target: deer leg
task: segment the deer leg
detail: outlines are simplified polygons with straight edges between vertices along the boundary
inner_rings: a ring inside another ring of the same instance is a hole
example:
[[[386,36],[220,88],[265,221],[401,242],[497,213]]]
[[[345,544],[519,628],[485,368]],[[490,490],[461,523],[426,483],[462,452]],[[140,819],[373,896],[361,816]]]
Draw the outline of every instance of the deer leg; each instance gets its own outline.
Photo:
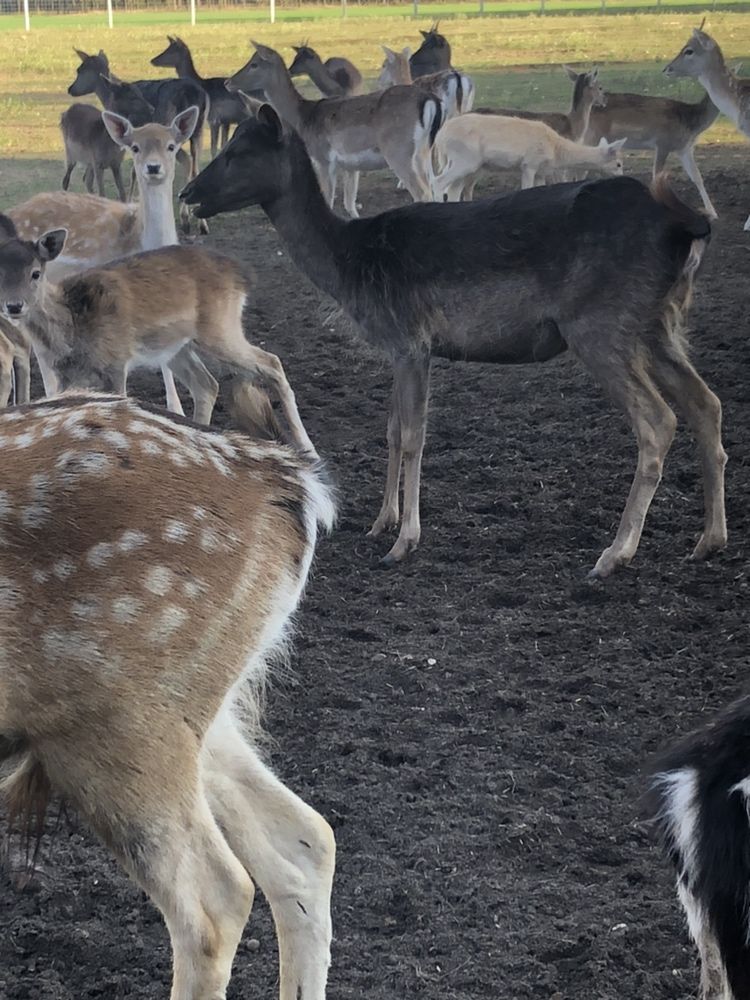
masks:
[[[677,153],[681,163],[686,172],[695,185],[699,193],[704,207],[710,219],[714,219],[718,218],[718,214],[715,209],[706,190],[701,173],[695,160],[693,146]]]
[[[521,189],[529,189],[535,185],[536,173],[536,169],[532,166],[524,163],[522,167]]]
[[[218,395],[218,382],[195,352],[187,345],[169,361],[169,367],[174,375],[187,387],[193,400],[193,418],[195,422],[206,425],[210,424],[214,406]]]
[[[52,365],[47,362],[48,361],[35,351],[35,355],[37,363],[43,383],[46,397],[56,396],[60,391],[59,381],[56,373]]]
[[[428,399],[430,367],[429,354],[417,357],[401,358],[396,361],[394,368],[394,402],[399,414],[402,458],[404,466],[404,491],[403,514],[399,535],[392,548],[383,559],[384,564],[389,565],[404,559],[406,555],[417,547],[421,532],[419,504],[420,494],[421,463],[425,439]]]
[[[392,392],[391,407],[387,424],[388,462],[385,491],[380,511],[368,533],[369,537],[377,537],[390,528],[396,526],[399,520],[399,493],[402,463],[401,428],[395,377]]]
[[[121,163],[114,163],[111,168],[112,175],[117,189],[120,201],[125,202],[126,200],[126,193],[123,182],[121,167]]]
[[[15,351],[14,357],[15,377],[15,400],[16,404],[21,405],[30,402],[30,351],[21,349],[19,346]]]
[[[73,171],[76,165],[76,161],[68,161],[66,164],[66,170],[62,182],[62,189],[66,191],[69,189],[70,182]]]
[[[636,553],[646,515],[661,479],[663,464],[673,439],[677,422],[674,414],[657,390],[641,363],[623,361],[617,372],[608,366],[606,371],[597,371],[601,383],[629,415],[638,445],[638,461],[635,475],[614,541],[600,556],[589,576],[604,579],[620,566],[628,564]]]
[[[477,172],[470,176],[465,183],[463,193],[463,201],[472,201],[476,184],[477,183],[481,172]]]
[[[184,411],[175,383],[172,371],[168,365],[164,364],[160,367],[165,390],[167,409],[171,412],[184,416]]]
[[[220,122],[210,122],[210,145],[211,159],[213,160],[217,154],[219,146]]]
[[[670,153],[657,146],[655,151],[652,174],[654,181],[664,169],[669,154]]]
[[[345,210],[351,218],[359,218],[356,202],[359,181],[360,177],[359,172],[345,171],[343,175],[343,181],[342,185],[343,191],[343,199]]]
[[[229,140],[230,123],[226,122],[222,124],[221,131],[221,135],[220,144],[222,149],[228,142]]]
[[[93,168],[97,191],[100,197],[105,197],[104,178],[104,173],[102,163],[94,163]]]
[[[660,343],[652,348],[654,360],[653,376],[657,384],[682,414],[696,440],[701,461],[704,493],[705,517],[704,530],[692,555],[693,559],[703,559],[726,546],[727,540],[724,488],[724,474],[727,457],[721,441],[722,408],[718,397],[710,390],[679,348],[672,344]]]
[[[180,225],[181,230],[186,234],[190,234],[190,216],[188,206],[180,199],[179,211]],[[191,159],[182,147],[177,152],[176,159],[185,169],[188,180],[194,176],[192,173]]]
[[[335,864],[335,842],[332,830],[324,819],[289,790],[265,767],[226,714],[221,714],[212,725],[207,735],[202,756],[204,782],[210,806],[221,826],[230,848],[264,893],[271,907],[277,932],[280,964],[280,1000],[324,1000],[330,956],[331,928],[330,901]]]

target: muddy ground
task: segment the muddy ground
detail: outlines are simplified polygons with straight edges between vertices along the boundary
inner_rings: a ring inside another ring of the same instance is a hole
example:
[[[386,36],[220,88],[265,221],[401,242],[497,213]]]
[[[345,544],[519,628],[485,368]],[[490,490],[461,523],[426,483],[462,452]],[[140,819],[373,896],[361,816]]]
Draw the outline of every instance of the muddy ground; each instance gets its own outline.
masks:
[[[300,622],[292,676],[276,684],[268,705],[273,764],[286,781],[327,816],[336,829],[340,854],[334,899],[335,940],[330,985],[331,1000],[450,1000],[532,998],[551,1000],[673,1000],[695,996],[698,972],[674,897],[671,875],[638,820],[639,770],[650,753],[736,696],[746,686],[749,472],[747,283],[750,243],[740,229],[750,205],[744,150],[704,154],[706,183],[722,215],[697,292],[691,338],[695,363],[724,403],[730,547],[709,565],[685,561],[701,529],[700,476],[690,438],[681,427],[633,567],[602,585],[590,585],[584,576],[613,533],[632,477],[635,454],[628,425],[571,357],[533,368],[436,363],[424,480],[422,548],[405,566],[385,571],[377,562],[390,542],[364,538],[380,502],[385,472],[385,407],[390,381],[388,368],[328,319],[329,307],[294,268],[265,218],[253,211],[215,221],[209,242],[252,263],[259,278],[249,318],[250,336],[281,354],[308,428],[340,486],[341,516],[335,535],[322,542]],[[158,915],[74,819],[44,844],[36,883],[19,895],[0,874],[0,997],[9,1000],[166,998],[170,964],[167,937]],[[268,907],[259,899],[240,952],[228,998],[273,998],[278,974]],[[405,201],[388,176],[363,183],[365,211]],[[155,377],[134,378],[133,390],[160,398]],[[694,200],[680,176],[677,189]]]

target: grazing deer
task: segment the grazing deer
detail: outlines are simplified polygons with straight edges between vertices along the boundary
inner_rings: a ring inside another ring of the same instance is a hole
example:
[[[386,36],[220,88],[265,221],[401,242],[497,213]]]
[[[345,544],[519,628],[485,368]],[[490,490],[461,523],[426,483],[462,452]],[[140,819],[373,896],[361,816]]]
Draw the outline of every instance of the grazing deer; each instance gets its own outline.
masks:
[[[438,99],[408,87],[393,87],[386,91],[350,98],[331,98],[315,101],[305,99],[296,90],[281,55],[269,47],[253,42],[256,52],[244,67],[227,80],[227,87],[232,91],[263,90],[279,115],[301,134],[317,168],[319,181],[329,204],[333,205],[338,171],[345,170],[344,205],[349,215],[357,218],[356,197],[359,171],[390,167],[415,200],[429,200],[431,196],[431,146],[441,120],[441,108]]]
[[[525,120],[542,122],[565,138],[578,143],[583,142],[594,109],[604,109],[607,104],[607,99],[598,77],[598,67],[581,73],[566,64],[563,68],[573,83],[573,93],[570,109],[567,113],[559,112],[540,112],[501,108],[479,108],[475,113],[518,118]],[[600,141],[598,137],[588,145],[595,145]]]
[[[609,141],[626,137],[625,149],[654,150],[653,173],[655,179],[663,170],[671,152],[677,156],[688,176],[696,186],[706,211],[711,219],[718,218],[717,213],[705,188],[701,173],[695,160],[694,149],[698,138],[716,119],[719,112],[707,93],[700,102],[693,103],[667,98],[634,94],[607,92],[606,107],[593,107],[584,141],[589,144],[596,144],[603,138]]]
[[[709,723],[668,750],[653,767],[647,802],[649,815],[676,870],[678,896],[683,908],[689,932],[699,952],[701,967],[701,995],[706,1000],[745,1000],[750,994],[750,914],[747,893],[750,878],[750,697],[744,696]]]
[[[315,50],[305,43],[299,46],[293,46],[295,57],[289,68],[290,77],[307,75],[325,97],[350,97],[361,93],[363,82],[362,74],[349,60],[342,57],[330,57],[324,62]]]
[[[399,522],[399,483],[404,468],[404,515],[399,535],[385,562],[402,560],[420,541],[420,473],[426,425],[431,357],[504,364],[542,362],[570,349],[629,417],[639,446],[637,470],[616,537],[597,562],[592,573],[603,578],[632,559],[678,423],[665,395],[683,414],[697,440],[702,463],[706,514],[705,530],[693,554],[702,559],[727,544],[723,479],[726,456],[721,444],[721,404],[687,360],[682,330],[695,275],[711,232],[708,220],[681,204],[663,183],[652,192],[637,180],[623,177],[536,188],[471,204],[414,204],[362,220],[341,220],[328,208],[301,137],[286,128],[272,107],[262,107],[257,117],[242,124],[224,151],[181,194],[202,216],[259,204],[275,226],[292,259],[320,289],[337,301],[359,326],[365,340],[387,352],[394,365],[394,388],[388,426],[389,459],[384,501],[371,533],[377,536]]]
[[[694,29],[690,40],[664,71],[667,76],[688,77],[697,79],[704,88],[713,105],[726,115],[746,137],[750,139],[750,79],[739,78],[726,65],[722,52],[715,40],[701,29]],[[746,231],[750,230],[750,215],[743,226]],[[698,179],[688,172],[697,187]]]
[[[72,173],[79,162],[85,166],[84,181],[88,193],[93,193],[95,178],[99,195],[105,197],[103,173],[105,169],[110,169],[121,201],[127,200],[121,173],[121,167],[124,151],[113,142],[105,127],[99,110],[92,105],[80,103],[71,105],[61,116],[60,125],[65,152],[66,168],[62,183],[63,190],[68,190]]]
[[[437,31],[440,22],[435,22],[431,28],[427,31],[420,30],[423,40],[419,48],[411,56],[409,60],[412,79],[451,69],[451,47],[447,39]]]
[[[230,93],[226,87],[224,77],[203,78],[197,72],[188,45],[178,37],[168,35],[169,46],[150,61],[156,67],[173,67],[181,80],[191,80],[201,86],[208,96],[210,102],[208,116],[210,130],[211,158],[215,156],[219,147],[225,145],[228,140],[230,126],[235,125],[244,120],[248,114],[244,104],[237,94]]]
[[[625,140],[609,143],[603,139],[597,147],[588,147],[563,137],[542,122],[494,115],[468,114],[449,120],[438,133],[434,148],[435,158],[441,169],[434,180],[435,199],[452,201],[471,200],[478,177],[484,168],[521,169],[521,189],[531,188],[538,180],[549,178],[563,170],[579,167],[596,167],[612,174],[622,174],[621,148]]]
[[[384,89],[391,86],[412,84],[428,93],[432,93],[440,99],[443,105],[444,120],[472,110],[475,93],[474,83],[468,75],[452,69],[420,77],[416,81],[412,81],[409,59],[410,48],[406,47],[400,53],[382,45],[385,57],[378,80],[378,87]]]
[[[39,194],[7,212],[23,240],[37,240],[52,224],[67,231],[66,252],[48,263],[47,273],[49,280],[56,281],[87,268],[98,266],[119,257],[178,243],[173,204],[173,187],[176,157],[182,144],[188,140],[198,118],[197,108],[190,108],[176,116],[169,127],[153,123],[136,128],[126,119],[111,112],[102,112],[102,119],[112,141],[131,153],[140,197],[136,203],[122,204],[93,196],[57,192]],[[171,371],[165,364],[162,368],[169,410],[182,414],[182,408]],[[198,357],[193,357],[194,368],[201,369],[202,382],[209,385],[215,381]],[[38,357],[47,394],[54,390],[54,379]]]
[[[167,366],[188,388],[194,402],[194,420],[209,425],[217,393],[217,382],[196,356],[194,348],[234,368],[251,379],[259,376],[267,381],[278,396],[295,445],[300,451],[316,454],[297,411],[295,398],[278,357],[249,344],[243,332],[242,317],[247,295],[247,282],[235,261],[194,246],[171,246],[130,256],[67,278],[57,285],[46,280],[45,266],[62,252],[66,234],[64,229],[50,230],[34,242],[20,239],[10,218],[0,215],[0,315],[7,321],[19,327],[31,341],[37,356],[53,374],[60,392],[72,388],[100,389],[125,394],[126,373],[135,366]]]
[[[256,881],[270,903],[276,927],[280,964],[280,1000],[325,1000],[331,936],[330,896],[335,865],[335,839],[329,824],[273,775],[258,753],[260,694],[268,661],[282,648],[309,573],[319,531],[329,531],[334,513],[330,492],[313,464],[282,445],[253,440],[243,433],[219,434],[120,398],[83,392],[0,414],[0,434],[9,463],[3,478],[3,521],[9,540],[3,559],[2,596],[3,634],[8,654],[0,671],[0,765],[10,821],[29,840],[40,837],[45,809],[52,792],[68,800],[164,916],[173,948],[172,1000],[219,1000],[224,997],[237,945],[250,913]]]

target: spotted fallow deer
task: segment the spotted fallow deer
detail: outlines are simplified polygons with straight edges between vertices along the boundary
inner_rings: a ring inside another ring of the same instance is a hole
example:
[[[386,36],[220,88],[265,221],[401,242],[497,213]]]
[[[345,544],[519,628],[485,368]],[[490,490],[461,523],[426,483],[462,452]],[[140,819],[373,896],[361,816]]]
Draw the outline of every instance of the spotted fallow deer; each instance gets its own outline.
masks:
[[[19,238],[10,219],[0,214],[0,316],[23,331],[33,345],[37,357],[54,376],[56,390],[84,388],[125,393],[127,372],[134,367],[168,365],[192,393],[195,421],[209,425],[217,393],[217,383],[197,357],[197,350],[237,370],[250,381],[259,377],[268,383],[280,400],[295,447],[314,456],[314,449],[300,418],[293,393],[278,357],[248,343],[241,323],[247,296],[247,280],[236,261],[195,246],[171,246],[122,258],[100,268],[93,268],[54,284],[47,280],[46,266],[63,252],[65,229],[51,230],[32,242]]]
[[[359,171],[391,168],[415,200],[431,200],[431,146],[442,118],[439,99],[409,87],[393,87],[385,91],[349,98],[330,98],[314,101],[303,98],[295,88],[283,59],[275,50],[254,42],[256,52],[244,67],[226,81],[229,90],[249,92],[263,89],[274,108],[302,137],[316,166],[320,184],[329,203],[333,206],[338,172],[345,171],[344,206],[350,216],[357,217],[356,197]]]
[[[20,237],[26,240],[37,240],[52,225],[67,231],[65,252],[47,264],[47,279],[56,281],[90,267],[95,267],[117,258],[178,243],[174,213],[173,194],[176,155],[182,144],[188,140],[197,119],[197,109],[190,108],[176,116],[169,127],[153,123],[134,128],[128,120],[111,112],[102,112],[102,118],[111,141],[131,153],[140,195],[138,202],[123,204],[93,196],[59,192],[41,193],[8,211]],[[182,408],[170,367],[162,367],[169,409],[182,414]],[[192,361],[194,369],[203,369],[200,380],[208,385],[215,381],[198,357],[193,357]],[[54,385],[51,376],[39,360],[47,391],[52,392]]]
[[[357,324],[365,341],[385,351],[394,366],[394,387],[388,425],[389,454],[385,496],[371,533],[376,536],[399,524],[401,467],[404,475],[404,517],[387,562],[402,560],[420,540],[419,493],[427,416],[431,357],[509,365],[548,361],[569,348],[630,419],[638,447],[637,469],[615,539],[598,559],[592,574],[603,578],[632,560],[678,423],[667,399],[683,414],[698,443],[704,482],[705,528],[693,554],[702,559],[726,545],[721,405],[686,358],[683,330],[694,279],[710,235],[710,222],[681,203],[662,181],[651,191],[636,179],[621,177],[534,188],[473,203],[409,205],[362,220],[342,220],[332,212],[320,191],[304,142],[267,106],[239,128],[227,147],[181,194],[201,216],[259,204],[274,225],[291,258],[323,292],[331,296]]]
[[[688,77],[697,79],[705,89],[712,104],[728,117],[746,137],[750,139],[750,79],[739,78],[726,64],[721,49],[711,36],[699,29],[694,29],[691,38],[675,58],[663,69],[667,76]],[[750,215],[743,226],[746,231],[750,230]],[[690,173],[697,186],[699,181]]]
[[[3,644],[0,675],[0,785],[13,833],[41,838],[41,818],[52,793],[69,802],[164,915],[173,948],[172,1000],[222,1000],[257,883],[269,901],[276,927],[280,962],[279,1000],[325,1000],[331,937],[330,899],[335,866],[335,839],[329,824],[274,775],[258,753],[260,695],[268,663],[283,646],[307,579],[319,532],[329,530],[334,516],[331,494],[315,464],[279,443],[257,441],[240,432],[221,434],[118,397],[82,392],[0,413],[0,439],[7,462],[0,494],[4,548],[0,589]]]

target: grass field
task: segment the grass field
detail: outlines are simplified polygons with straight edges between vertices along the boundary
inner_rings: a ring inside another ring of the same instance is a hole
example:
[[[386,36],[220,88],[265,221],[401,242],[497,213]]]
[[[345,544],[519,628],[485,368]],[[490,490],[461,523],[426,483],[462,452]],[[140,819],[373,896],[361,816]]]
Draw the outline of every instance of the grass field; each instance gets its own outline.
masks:
[[[41,188],[59,184],[62,149],[58,124],[60,114],[70,102],[66,92],[78,63],[72,46],[94,51],[104,47],[114,73],[125,79],[159,75],[148,60],[164,47],[166,33],[181,34],[191,45],[199,71],[211,76],[237,69],[249,56],[249,34],[291,56],[290,46],[305,36],[323,55],[346,54],[372,79],[382,60],[380,42],[396,47],[418,44],[420,22],[405,21],[403,17],[331,18],[313,26],[290,23],[244,25],[235,12],[219,11],[193,29],[176,15],[135,13],[110,33],[99,15],[39,18],[37,28],[28,35],[19,30],[0,30],[0,186],[5,204]],[[454,18],[444,23],[453,46],[454,62],[476,77],[479,102],[530,107],[567,107],[570,87],[559,63],[601,64],[606,88],[623,89],[695,99],[703,92],[693,81],[668,81],[661,73],[664,64],[674,56],[699,18],[696,14],[664,13],[658,15],[640,14],[506,18]],[[717,36],[728,59],[750,63],[750,14],[719,12],[712,14],[707,27]],[[724,120],[707,132],[704,142],[738,143],[737,132]]]

